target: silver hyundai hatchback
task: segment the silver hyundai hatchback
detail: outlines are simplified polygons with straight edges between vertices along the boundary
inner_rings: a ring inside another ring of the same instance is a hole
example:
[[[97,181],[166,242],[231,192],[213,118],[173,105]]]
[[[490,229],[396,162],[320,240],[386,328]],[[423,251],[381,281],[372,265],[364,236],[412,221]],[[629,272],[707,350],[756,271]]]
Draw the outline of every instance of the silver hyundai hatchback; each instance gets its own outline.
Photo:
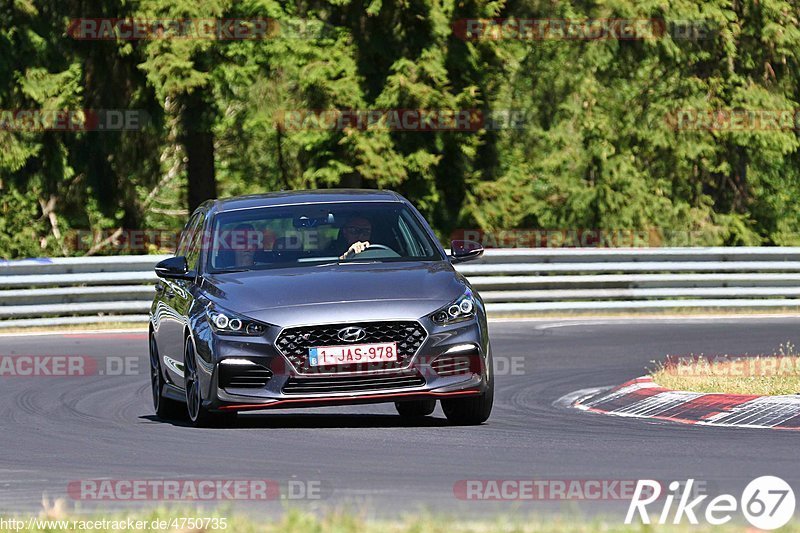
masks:
[[[480,424],[487,420],[492,409],[494,385],[491,352],[483,301],[452,264],[480,257],[484,249],[471,241],[453,241],[449,257],[422,216],[407,200],[395,192],[368,190],[317,190],[266,194],[208,201],[195,210],[183,231],[175,256],[158,263],[156,293],[150,312],[150,354],[153,403],[159,418],[187,416],[195,426],[214,425],[230,420],[238,411],[387,402],[393,402],[401,417],[423,417],[432,414],[439,399],[446,417],[454,424]]]

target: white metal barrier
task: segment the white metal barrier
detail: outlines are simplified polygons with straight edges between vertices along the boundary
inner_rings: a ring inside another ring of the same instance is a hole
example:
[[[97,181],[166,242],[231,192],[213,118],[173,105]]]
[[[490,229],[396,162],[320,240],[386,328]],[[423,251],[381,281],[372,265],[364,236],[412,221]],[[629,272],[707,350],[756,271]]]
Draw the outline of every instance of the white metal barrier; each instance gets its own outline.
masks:
[[[554,312],[642,310],[677,308],[794,308],[800,305],[800,247],[718,248],[592,249],[509,249],[487,250],[483,258],[457,267],[481,294],[492,316]],[[153,294],[154,264],[167,256],[152,255],[81,258],[52,258],[0,262],[0,328],[99,322],[144,322]]]

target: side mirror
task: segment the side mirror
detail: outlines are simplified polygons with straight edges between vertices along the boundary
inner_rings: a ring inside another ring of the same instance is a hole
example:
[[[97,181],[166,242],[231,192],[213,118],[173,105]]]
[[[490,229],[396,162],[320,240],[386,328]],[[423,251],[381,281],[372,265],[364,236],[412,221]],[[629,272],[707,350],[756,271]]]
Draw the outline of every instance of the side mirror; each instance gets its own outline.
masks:
[[[451,261],[454,263],[458,263],[473,260],[483,255],[484,249],[481,244],[474,241],[466,240],[453,240],[451,243]]]
[[[166,279],[190,280],[194,280],[196,276],[196,272],[188,270],[188,264],[185,256],[176,256],[164,260],[158,263],[155,267],[155,272],[158,277]]]

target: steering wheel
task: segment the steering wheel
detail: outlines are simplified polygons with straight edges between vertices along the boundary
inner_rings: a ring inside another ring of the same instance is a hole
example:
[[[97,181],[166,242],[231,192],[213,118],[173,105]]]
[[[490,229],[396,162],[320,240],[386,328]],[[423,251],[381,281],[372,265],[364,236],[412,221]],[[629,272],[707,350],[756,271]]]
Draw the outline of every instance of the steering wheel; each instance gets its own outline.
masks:
[[[360,259],[380,259],[401,257],[400,255],[390,247],[380,244],[371,244],[360,253],[352,256],[349,258],[356,261]]]
[[[394,252],[390,247],[380,244],[370,244],[364,251],[372,249],[379,249],[386,250]]]

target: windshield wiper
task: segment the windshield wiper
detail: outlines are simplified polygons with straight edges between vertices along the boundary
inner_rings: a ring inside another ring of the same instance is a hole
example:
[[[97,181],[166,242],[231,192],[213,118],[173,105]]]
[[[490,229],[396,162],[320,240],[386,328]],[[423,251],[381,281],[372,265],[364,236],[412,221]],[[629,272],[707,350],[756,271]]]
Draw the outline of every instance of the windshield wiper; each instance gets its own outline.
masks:
[[[213,274],[228,273],[236,273],[247,272],[251,270],[252,269],[246,268],[228,268],[224,269],[220,269],[213,271]]]
[[[323,267],[336,265],[353,264],[373,264],[382,262],[377,260],[364,260],[360,261],[356,260],[340,260],[338,261],[330,262],[317,265],[314,267]]]

